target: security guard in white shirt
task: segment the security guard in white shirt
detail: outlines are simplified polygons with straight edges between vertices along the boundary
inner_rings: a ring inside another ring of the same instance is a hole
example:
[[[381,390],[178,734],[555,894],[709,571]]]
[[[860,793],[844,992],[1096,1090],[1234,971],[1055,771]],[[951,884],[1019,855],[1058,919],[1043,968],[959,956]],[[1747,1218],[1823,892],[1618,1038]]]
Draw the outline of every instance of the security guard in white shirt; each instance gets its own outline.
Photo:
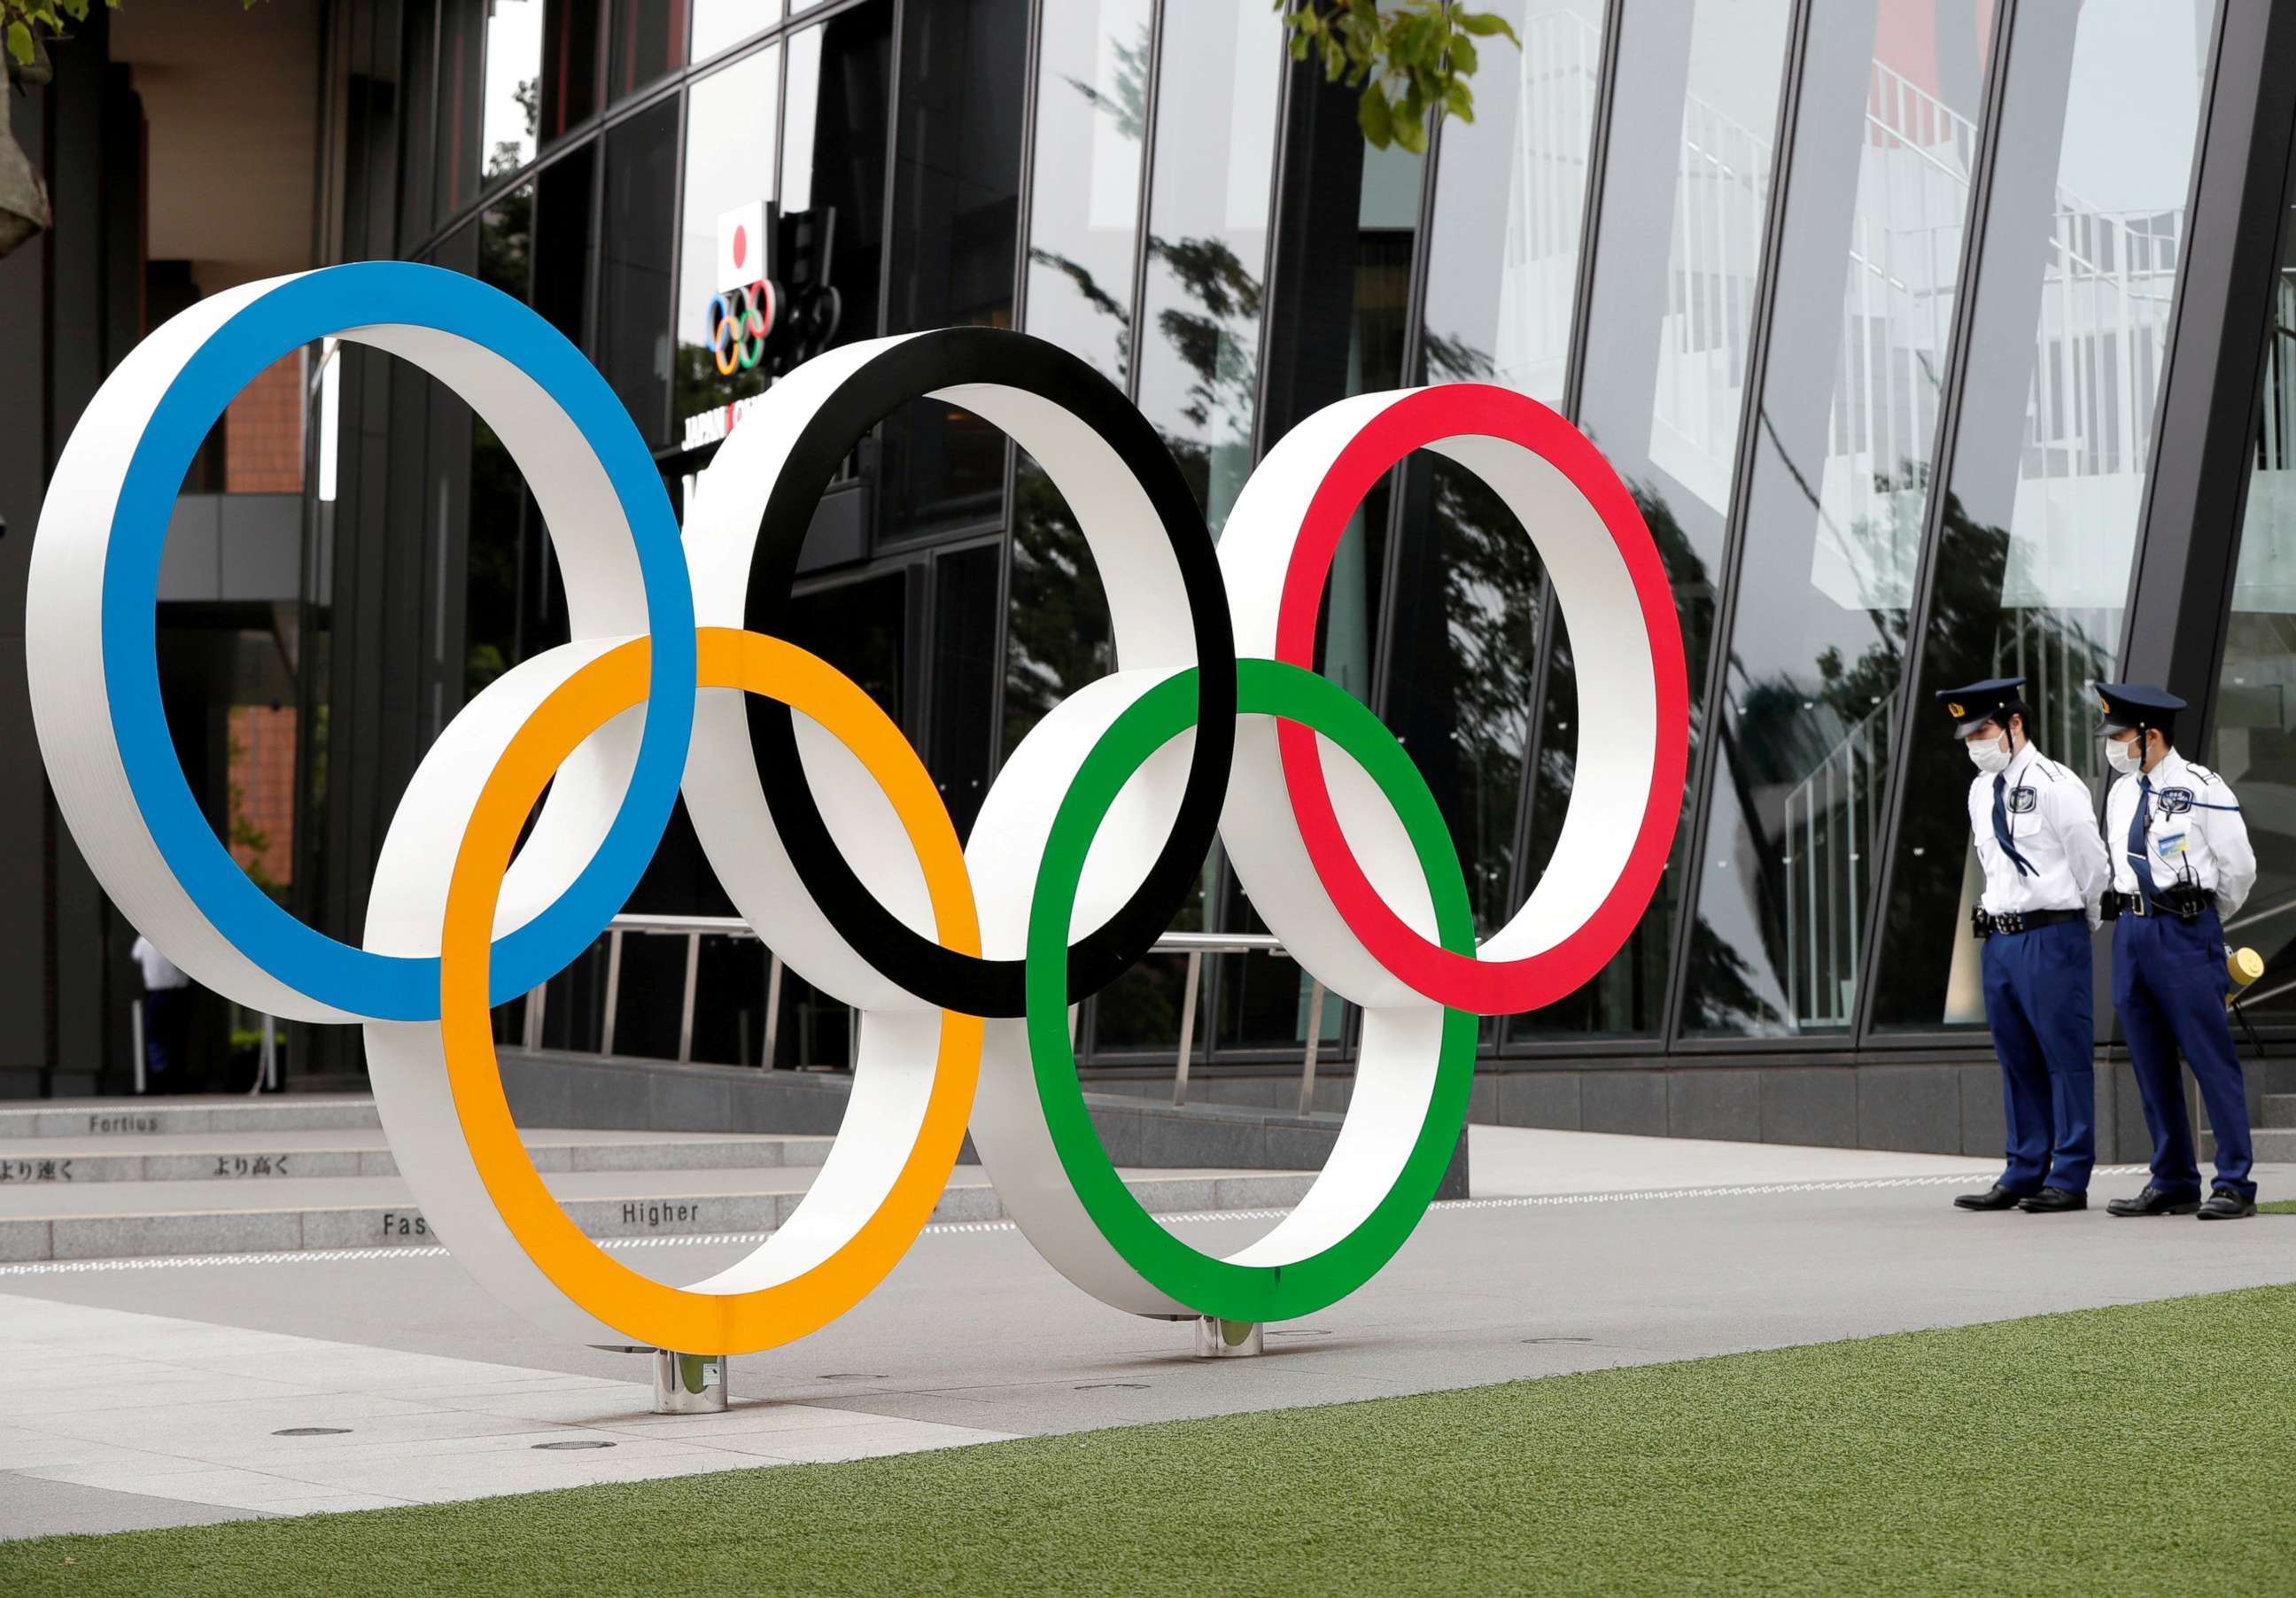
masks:
[[[2154,1144],[2150,1182],[2136,1199],[2112,1201],[2109,1211],[2121,1217],[2197,1214],[2202,1219],[2240,1218],[2256,1214],[2251,1140],[2242,1068],[2234,1052],[2225,1004],[2230,984],[2221,920],[2235,914],[2256,881],[2257,865],[2238,803],[2222,777],[2182,758],[2173,748],[2174,719],[2185,702],[2153,684],[2100,684],[2106,755],[2119,776],[2107,798],[2105,835],[2113,846],[2113,889],[2106,913],[2115,916],[2113,996]],[[2202,1202],[2194,1146],[2178,1065],[2179,1048],[2197,1080],[2216,1139],[2214,1192]]]
[[[2002,1069],[2007,1137],[2005,1171],[1988,1192],[1958,1196],[1954,1202],[1964,1209],[2058,1213],[2084,1209],[2095,1153],[2091,944],[2109,872],[2087,783],[2070,769],[2044,757],[2029,741],[2023,678],[1999,678],[1937,694],[1980,773],[1970,787],[1967,809],[1986,885],[1972,930],[1983,941],[1983,987],[1988,1023]]]

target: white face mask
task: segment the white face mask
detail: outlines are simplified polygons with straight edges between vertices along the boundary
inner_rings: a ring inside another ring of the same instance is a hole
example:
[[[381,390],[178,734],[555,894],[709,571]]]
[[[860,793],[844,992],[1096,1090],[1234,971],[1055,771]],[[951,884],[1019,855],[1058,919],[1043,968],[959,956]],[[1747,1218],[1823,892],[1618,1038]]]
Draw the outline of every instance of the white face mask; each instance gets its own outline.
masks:
[[[2136,740],[2123,741],[2106,739],[2104,747],[2107,761],[2112,770],[2120,775],[2137,774],[2142,769],[2143,762]]]
[[[2014,757],[2007,735],[1990,741],[1970,740],[1965,745],[1969,757],[1980,771],[1987,774],[1997,774],[2005,769]]]

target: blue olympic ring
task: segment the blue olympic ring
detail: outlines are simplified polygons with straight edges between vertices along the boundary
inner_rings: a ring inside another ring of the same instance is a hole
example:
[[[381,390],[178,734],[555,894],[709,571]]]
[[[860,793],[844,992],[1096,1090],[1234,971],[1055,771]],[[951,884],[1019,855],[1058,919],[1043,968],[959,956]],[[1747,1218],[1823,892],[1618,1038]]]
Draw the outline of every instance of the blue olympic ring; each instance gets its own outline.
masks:
[[[678,528],[654,462],[627,412],[598,371],[560,332],[528,307],[467,275],[412,263],[378,262],[325,267],[283,284],[237,312],[190,358],[156,406],[126,472],[103,575],[102,647],[114,733],[133,797],[161,857],[216,931],[279,979],[318,1001],[371,1018],[414,1021],[439,1018],[439,960],[377,954],[334,940],[299,922],[257,888],[222,846],[196,803],[175,753],[160,700],[154,614],[163,541],[177,493],[196,450],[233,397],[269,364],[308,342],[357,327],[400,324],[451,333],[490,351],[525,373],[564,411],[603,466],[631,531],[640,567],[653,658],[640,748],[621,806],[598,853],[551,906],[496,942],[490,992],[496,1004],[534,987],[576,958],[628,898],[665,831],[682,779],[696,699],[693,601]]]

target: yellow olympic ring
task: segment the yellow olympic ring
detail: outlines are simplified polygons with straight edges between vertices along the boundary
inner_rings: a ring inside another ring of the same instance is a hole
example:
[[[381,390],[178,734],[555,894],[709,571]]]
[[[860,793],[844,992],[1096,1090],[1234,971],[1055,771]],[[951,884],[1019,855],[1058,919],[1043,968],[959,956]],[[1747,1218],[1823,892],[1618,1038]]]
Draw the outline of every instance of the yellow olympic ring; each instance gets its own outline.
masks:
[[[525,820],[560,766],[591,734],[647,698],[650,642],[638,637],[600,656],[553,692],[511,742],[485,784],[455,865],[447,900],[441,950],[441,1023],[445,1059],[457,1119],[473,1163],[503,1221],[537,1266],[580,1308],[632,1338],[668,1348],[748,1351],[779,1346],[819,1328],[860,1301],[904,1255],[939,1201],[964,1138],[980,1067],[984,1025],[980,1019],[943,1010],[939,1055],[924,1119],[898,1177],[877,1210],[829,1258],[786,1281],[745,1291],[722,1293],[669,1287],[629,1270],[583,1234],[543,1184],[514,1127],[498,1071],[488,1000],[489,947],[502,881]],[[941,943],[966,955],[980,951],[978,915],[958,838],[936,788],[912,746],[865,692],[816,657],[781,639],[726,627],[699,630],[698,685],[745,691],[780,699],[843,742],[879,783],[918,854]]]

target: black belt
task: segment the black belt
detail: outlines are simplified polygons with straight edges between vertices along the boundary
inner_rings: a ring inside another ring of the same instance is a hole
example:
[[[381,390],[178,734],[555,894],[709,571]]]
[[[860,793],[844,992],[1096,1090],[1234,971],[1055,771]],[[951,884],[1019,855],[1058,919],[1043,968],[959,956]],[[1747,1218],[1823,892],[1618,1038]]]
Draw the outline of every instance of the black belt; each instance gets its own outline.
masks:
[[[2103,914],[2106,919],[2115,919],[2123,913],[2140,919],[2164,914],[2184,922],[2196,921],[2214,905],[2214,894],[2200,888],[2176,888],[2153,894],[2149,900],[2144,894],[2108,890],[2103,897]]]
[[[2047,909],[1993,914],[1980,907],[1972,911],[1972,935],[1980,939],[1997,934],[2013,935],[2055,924],[2086,919],[2087,912],[2080,909]]]

